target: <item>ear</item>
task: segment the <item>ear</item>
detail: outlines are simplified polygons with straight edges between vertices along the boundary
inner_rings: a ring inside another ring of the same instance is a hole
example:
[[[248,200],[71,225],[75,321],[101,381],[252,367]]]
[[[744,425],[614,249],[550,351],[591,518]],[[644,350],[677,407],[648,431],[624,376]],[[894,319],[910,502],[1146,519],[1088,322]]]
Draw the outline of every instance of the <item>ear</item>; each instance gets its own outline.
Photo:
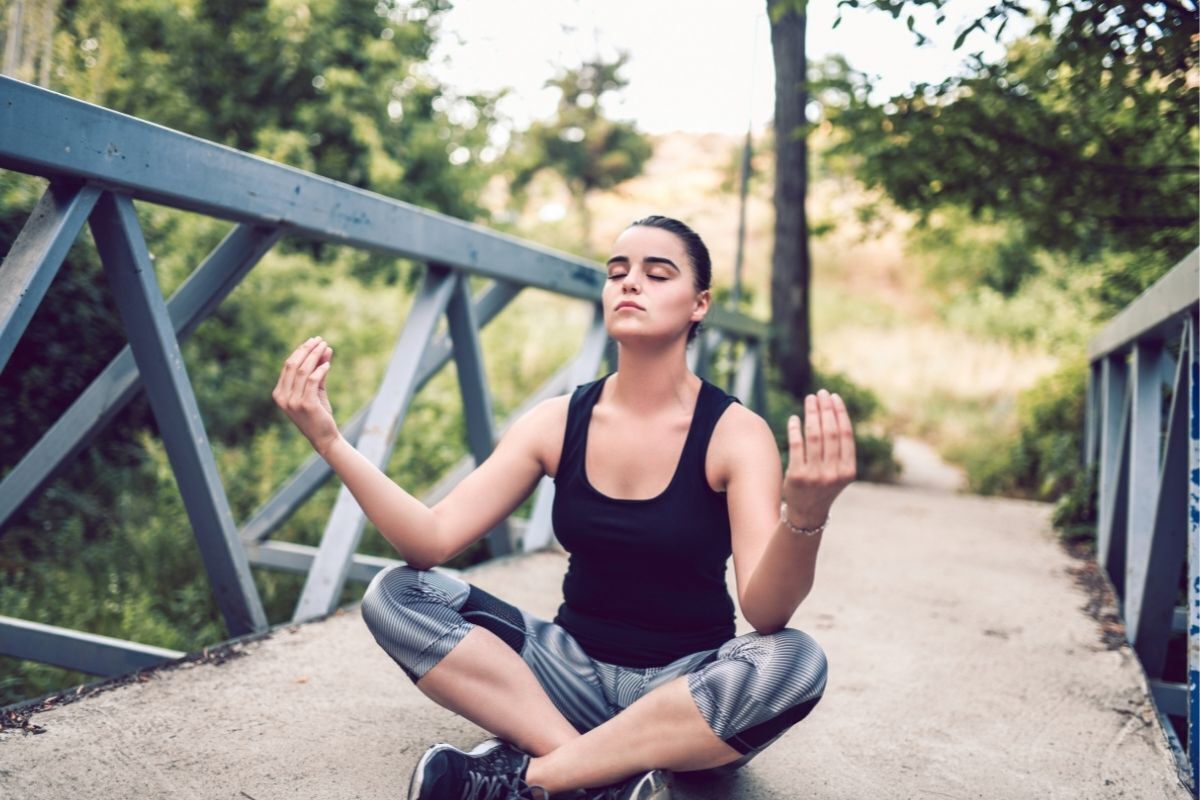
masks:
[[[697,294],[693,311],[690,318],[693,322],[702,321],[708,312],[711,302],[711,290],[703,290]]]

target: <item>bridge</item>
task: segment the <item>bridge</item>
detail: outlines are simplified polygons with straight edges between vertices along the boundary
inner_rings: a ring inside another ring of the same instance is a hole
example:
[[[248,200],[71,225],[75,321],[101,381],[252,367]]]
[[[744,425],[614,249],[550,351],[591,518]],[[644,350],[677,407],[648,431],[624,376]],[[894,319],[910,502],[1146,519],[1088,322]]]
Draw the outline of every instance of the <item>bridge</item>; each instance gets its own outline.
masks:
[[[89,225],[130,342],[0,483],[1,530],[142,390],[152,407],[229,640],[190,654],[11,617],[0,617],[0,654],[88,672],[101,680],[1,710],[0,793],[7,798],[78,797],[391,797],[402,791],[417,757],[434,740],[469,745],[486,734],[425,699],[376,645],[344,592],[397,561],[358,554],[365,518],[346,489],[340,490],[317,548],[271,538],[331,475],[324,462],[313,456],[249,519],[234,521],[179,347],[282,237],[328,242],[420,261],[424,277],[376,394],[341,427],[362,453],[384,468],[414,395],[449,362],[456,367],[471,451],[427,497],[432,501],[488,454],[503,423],[495,418],[478,335],[523,289],[532,288],[574,298],[593,315],[575,356],[527,400],[529,404],[592,378],[611,357],[598,304],[603,275],[593,263],[5,78],[0,78],[0,168],[43,177],[49,185],[0,267],[0,371],[5,365],[85,222]],[[1047,504],[964,495],[939,486],[856,483],[847,490],[823,547],[816,588],[791,621],[820,640],[831,658],[830,692],[816,712],[736,775],[714,780],[679,774],[677,796],[686,798],[895,797],[1195,797],[1200,713],[1200,373],[1197,356],[1198,253],[1193,253],[1110,324],[1092,343],[1085,464],[1094,467],[1099,492],[1098,561],[1073,557],[1056,541]],[[526,518],[514,517],[487,535],[492,560],[462,572],[465,578],[537,614],[553,615],[566,562],[549,523],[553,483],[544,481]],[[234,223],[229,233],[170,298],[163,298],[134,204],[184,209]],[[717,307],[689,357],[693,369],[761,409],[767,325]],[[302,573],[305,585],[290,620],[268,621],[253,579],[253,569]]]

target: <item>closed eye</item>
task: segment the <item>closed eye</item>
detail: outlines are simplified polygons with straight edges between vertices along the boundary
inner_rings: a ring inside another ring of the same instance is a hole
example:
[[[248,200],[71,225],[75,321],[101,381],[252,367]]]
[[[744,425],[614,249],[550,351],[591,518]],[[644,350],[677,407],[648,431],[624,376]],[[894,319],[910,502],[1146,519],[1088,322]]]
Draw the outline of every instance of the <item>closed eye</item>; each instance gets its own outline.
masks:
[[[667,276],[647,275],[648,278],[655,281],[666,281],[671,279]],[[607,276],[607,279],[611,281],[618,280],[625,277],[625,274],[612,274]]]

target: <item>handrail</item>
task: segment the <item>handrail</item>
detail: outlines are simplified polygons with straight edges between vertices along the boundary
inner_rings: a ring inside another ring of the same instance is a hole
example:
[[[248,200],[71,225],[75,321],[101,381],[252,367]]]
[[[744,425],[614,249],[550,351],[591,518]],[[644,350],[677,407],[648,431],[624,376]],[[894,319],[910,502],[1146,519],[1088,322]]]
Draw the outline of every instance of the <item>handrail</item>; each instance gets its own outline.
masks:
[[[311,458],[250,519],[239,525],[232,517],[178,345],[207,317],[284,234],[423,261],[425,274],[378,391],[342,430],[379,467],[386,466],[413,395],[451,359],[459,378],[472,462],[488,457],[496,431],[478,334],[524,287],[534,287],[589,303],[594,317],[578,354],[538,392],[558,394],[597,375],[608,343],[599,303],[605,273],[592,262],[24,83],[0,76],[0,168],[45,177],[51,182],[0,268],[0,371],[5,365],[85,222],[89,225],[130,342],[0,483],[0,529],[36,495],[71,456],[82,449],[142,387],[157,421],[219,607],[231,637],[269,628],[250,570],[252,566],[308,573],[293,622],[333,612],[346,579],[365,582],[395,561],[356,554],[366,518],[348,490],[342,486],[318,548],[314,549],[268,538],[332,473],[321,459]],[[169,300],[163,300],[134,208],[137,200],[239,222]],[[106,638],[100,660],[94,636],[0,617],[0,653],[106,675],[136,669],[173,652]],[[688,354],[693,370],[707,376],[714,352],[725,347],[738,362],[731,382],[750,405],[762,409],[765,399],[761,363],[770,330],[763,322],[715,307],[706,318],[706,331]],[[550,504],[553,483],[541,482],[529,521],[510,520],[487,535],[493,554],[541,548],[551,541]],[[466,280],[474,274],[492,281],[472,298]],[[438,484],[441,492],[464,471],[465,461]],[[449,334],[436,334],[444,316]]]
[[[1136,651],[1149,680],[1152,697],[1185,780],[1195,789],[1200,783],[1200,366],[1197,334],[1200,305],[1200,252],[1197,248],[1112,319],[1088,344],[1090,368],[1087,390],[1084,459],[1088,468],[1098,465],[1098,502],[1097,557],[1116,590],[1128,640]],[[1186,637],[1186,656],[1168,660],[1168,642],[1180,632]],[[1175,607],[1182,571],[1187,589],[1187,606]],[[1162,410],[1164,388],[1171,393],[1170,409],[1164,419]],[[1184,735],[1177,735],[1171,719],[1187,720]]]

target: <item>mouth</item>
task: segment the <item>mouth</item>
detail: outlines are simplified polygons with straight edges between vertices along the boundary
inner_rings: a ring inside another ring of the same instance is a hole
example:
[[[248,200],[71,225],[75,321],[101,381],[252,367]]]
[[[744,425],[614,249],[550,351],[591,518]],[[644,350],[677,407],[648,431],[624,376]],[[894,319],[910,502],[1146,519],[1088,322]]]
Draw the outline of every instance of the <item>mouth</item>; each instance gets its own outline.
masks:
[[[620,310],[624,308],[630,308],[640,310],[645,310],[641,306],[631,301],[625,301],[617,305],[615,310]]]

